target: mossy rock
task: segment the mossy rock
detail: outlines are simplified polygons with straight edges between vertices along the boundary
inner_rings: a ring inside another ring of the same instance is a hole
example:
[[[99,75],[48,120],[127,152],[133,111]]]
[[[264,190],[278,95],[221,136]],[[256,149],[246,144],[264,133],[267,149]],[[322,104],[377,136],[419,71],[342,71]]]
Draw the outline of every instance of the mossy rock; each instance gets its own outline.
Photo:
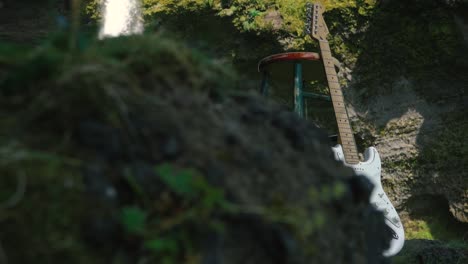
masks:
[[[395,258],[393,263],[398,264],[410,264],[425,263],[429,264],[446,263],[465,263],[468,259],[468,245],[464,242],[448,244],[435,240],[414,239],[416,240],[408,240],[405,247],[399,256]]]
[[[388,244],[390,236],[380,212],[376,212],[368,203],[369,187],[364,179],[352,176],[352,171],[333,160],[325,135],[312,124],[301,120],[292,113],[255,95],[228,92],[236,75],[216,61],[161,35],[119,37],[99,42],[89,41],[79,49],[69,50],[66,39],[52,41],[27,54],[19,60],[1,53],[2,68],[0,96],[1,136],[1,171],[6,183],[0,190],[0,197],[5,200],[0,211],[2,244],[6,257],[13,263],[43,262],[48,263],[122,263],[162,259],[167,263],[214,261],[229,263],[302,263],[313,261],[323,263],[381,263],[381,253]],[[10,199],[16,191],[17,201]]]

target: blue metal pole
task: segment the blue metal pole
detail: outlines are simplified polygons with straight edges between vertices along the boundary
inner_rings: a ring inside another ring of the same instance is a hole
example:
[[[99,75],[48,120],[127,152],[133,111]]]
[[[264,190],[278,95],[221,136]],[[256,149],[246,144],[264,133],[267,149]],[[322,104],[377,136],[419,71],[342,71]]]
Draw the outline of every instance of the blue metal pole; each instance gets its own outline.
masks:
[[[304,110],[303,89],[302,69],[302,65],[300,62],[296,62],[294,65],[295,69],[294,70],[294,111],[302,118],[304,118]]]
[[[263,77],[261,87],[261,94],[264,96],[268,96],[269,90],[268,76],[268,72],[266,71],[263,72]]]

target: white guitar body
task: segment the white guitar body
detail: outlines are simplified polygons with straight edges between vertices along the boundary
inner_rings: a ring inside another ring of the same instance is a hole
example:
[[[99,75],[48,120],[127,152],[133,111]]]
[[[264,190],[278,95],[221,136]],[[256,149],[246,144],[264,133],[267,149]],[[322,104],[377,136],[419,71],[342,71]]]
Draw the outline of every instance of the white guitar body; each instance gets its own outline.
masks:
[[[403,226],[401,222],[398,214],[385,193],[381,183],[381,160],[377,151],[373,146],[365,150],[364,157],[364,161],[353,165],[345,163],[343,150],[341,145],[337,145],[332,148],[336,160],[341,161],[347,166],[351,168],[359,175],[365,176],[367,178],[373,183],[374,187],[370,197],[370,203],[376,207],[376,208],[384,213],[386,224],[394,231],[390,246],[383,254],[386,257],[395,256],[403,247],[405,239]]]

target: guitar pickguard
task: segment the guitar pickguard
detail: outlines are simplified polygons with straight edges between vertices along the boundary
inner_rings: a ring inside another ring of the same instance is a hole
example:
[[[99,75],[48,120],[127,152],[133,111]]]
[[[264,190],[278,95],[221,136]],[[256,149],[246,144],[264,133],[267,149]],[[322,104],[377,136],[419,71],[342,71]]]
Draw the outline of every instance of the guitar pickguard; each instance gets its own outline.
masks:
[[[391,241],[390,246],[383,254],[387,257],[396,255],[403,247],[405,239],[404,229],[398,214],[383,189],[381,181],[381,159],[376,149],[372,147],[365,150],[364,157],[364,161],[357,164],[346,164],[344,161],[344,157],[343,150],[341,145],[337,145],[332,148],[336,160],[342,161],[347,166],[353,169],[356,174],[364,176],[373,183],[374,187],[370,197],[370,203],[384,213],[386,223],[393,231],[393,237]]]

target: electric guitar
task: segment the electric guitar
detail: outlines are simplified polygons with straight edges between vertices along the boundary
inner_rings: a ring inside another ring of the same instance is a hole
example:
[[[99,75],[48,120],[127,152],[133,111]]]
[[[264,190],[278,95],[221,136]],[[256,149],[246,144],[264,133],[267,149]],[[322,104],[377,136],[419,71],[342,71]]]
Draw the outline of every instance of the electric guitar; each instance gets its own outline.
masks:
[[[321,5],[316,3],[315,5],[308,4],[307,9],[307,33],[319,42],[321,56],[325,70],[328,85],[338,126],[338,133],[341,143],[332,148],[335,158],[354,170],[356,174],[364,176],[372,182],[374,187],[370,197],[370,201],[376,208],[384,213],[386,225],[391,228],[393,235],[390,246],[382,254],[387,257],[396,255],[403,247],[405,238],[403,226],[400,220],[399,216],[383,189],[381,181],[381,160],[377,151],[373,146],[365,150],[364,157],[364,161],[360,161],[354,137],[349,120],[342,93],[338,80],[330,49],[329,44],[326,38],[329,32],[322,15],[324,11]]]

